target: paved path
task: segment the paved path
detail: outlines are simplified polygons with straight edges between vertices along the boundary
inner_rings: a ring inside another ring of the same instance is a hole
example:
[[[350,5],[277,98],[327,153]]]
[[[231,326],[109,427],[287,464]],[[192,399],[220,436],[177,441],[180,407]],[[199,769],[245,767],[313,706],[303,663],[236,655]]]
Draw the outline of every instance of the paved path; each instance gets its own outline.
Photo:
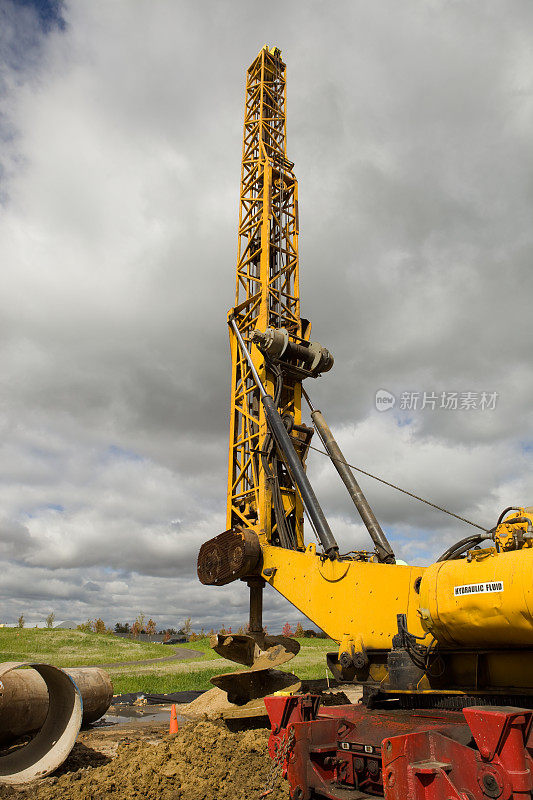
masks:
[[[118,667],[137,666],[155,664],[159,664],[176,660],[201,658],[206,654],[202,651],[198,651],[186,649],[175,649],[173,654],[169,656],[144,660],[140,660],[123,662],[113,662],[104,664],[92,665],[90,666],[105,669]]]

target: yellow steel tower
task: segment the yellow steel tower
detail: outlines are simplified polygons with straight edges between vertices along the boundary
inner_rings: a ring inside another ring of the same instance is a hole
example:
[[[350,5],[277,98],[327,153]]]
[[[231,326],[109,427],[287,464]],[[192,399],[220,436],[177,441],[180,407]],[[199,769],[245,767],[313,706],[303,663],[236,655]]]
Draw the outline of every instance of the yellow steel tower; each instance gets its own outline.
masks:
[[[290,432],[299,455],[304,460],[310,437],[309,429],[301,425],[301,376],[297,366],[282,375],[279,367],[269,360],[254,342],[254,331],[277,330],[291,343],[308,342],[310,324],[300,318],[298,263],[298,207],[297,182],[293,172],[293,163],[286,158],[286,68],[279,49],[264,46],[247,71],[242,162],[235,307],[230,313],[251,353],[254,364],[269,394],[274,398]],[[230,338],[232,365],[230,436],[227,511],[227,528],[253,529],[261,542],[292,548],[303,546],[303,513],[301,500],[282,462],[278,458],[272,437],[269,433],[258,391],[247,362],[230,326]]]

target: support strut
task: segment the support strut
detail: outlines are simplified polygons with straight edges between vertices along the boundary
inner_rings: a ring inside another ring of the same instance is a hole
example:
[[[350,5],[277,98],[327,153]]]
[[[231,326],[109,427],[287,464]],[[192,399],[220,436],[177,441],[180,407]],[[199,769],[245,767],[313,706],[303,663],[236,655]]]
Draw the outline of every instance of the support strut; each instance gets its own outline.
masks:
[[[314,409],[306,392],[302,386],[302,392],[310,408],[312,420],[323,444],[343,482],[367,529],[375,546],[378,562],[395,564],[395,556],[391,546],[350,468],[321,411]]]

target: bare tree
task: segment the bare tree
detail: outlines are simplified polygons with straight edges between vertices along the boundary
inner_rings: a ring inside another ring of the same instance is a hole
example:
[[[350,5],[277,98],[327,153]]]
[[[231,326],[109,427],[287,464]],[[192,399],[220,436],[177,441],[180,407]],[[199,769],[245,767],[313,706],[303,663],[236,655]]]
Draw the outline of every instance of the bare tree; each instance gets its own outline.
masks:
[[[144,624],[145,616],[143,612],[140,612],[137,617],[132,626],[131,630],[133,637],[137,638],[140,633],[144,633]]]

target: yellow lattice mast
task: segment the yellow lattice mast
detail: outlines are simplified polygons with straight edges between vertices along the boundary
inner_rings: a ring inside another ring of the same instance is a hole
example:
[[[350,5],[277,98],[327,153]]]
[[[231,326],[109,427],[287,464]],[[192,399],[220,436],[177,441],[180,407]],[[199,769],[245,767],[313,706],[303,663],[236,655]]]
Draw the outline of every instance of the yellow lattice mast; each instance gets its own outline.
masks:
[[[276,399],[279,411],[285,418],[298,451],[303,461],[309,437],[301,422],[301,384],[298,374],[282,374],[253,343],[253,331],[265,332],[267,328],[282,329],[293,343],[309,338],[310,324],[300,319],[298,264],[298,215],[297,182],[293,172],[293,163],[286,158],[286,68],[279,49],[264,46],[247,71],[242,163],[235,308],[230,312],[252,354],[254,364],[269,394]],[[303,545],[303,513],[301,500],[283,464],[277,457],[272,439],[269,435],[257,388],[245,359],[230,328],[232,366],[227,518],[227,528],[252,528],[262,541],[292,548]]]

